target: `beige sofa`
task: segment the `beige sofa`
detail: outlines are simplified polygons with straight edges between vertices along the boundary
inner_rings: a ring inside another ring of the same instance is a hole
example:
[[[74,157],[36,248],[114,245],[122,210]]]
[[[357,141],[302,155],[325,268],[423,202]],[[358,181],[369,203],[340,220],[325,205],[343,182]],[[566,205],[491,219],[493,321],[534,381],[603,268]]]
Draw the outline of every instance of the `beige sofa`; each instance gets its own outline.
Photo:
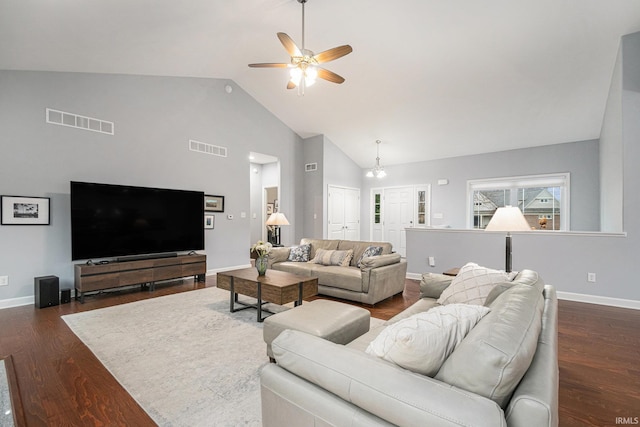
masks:
[[[309,260],[315,258],[318,249],[331,250],[353,250],[353,255],[348,266],[323,265],[306,262],[297,262],[287,261],[291,247],[274,247],[269,255],[268,268],[306,276],[318,277],[318,290],[319,294],[331,296],[372,305],[376,303],[403,291],[407,267],[406,261],[402,260],[399,254],[392,252],[392,244],[385,242],[374,242],[339,240],[312,239],[302,238],[300,245],[311,244]],[[356,265],[369,245],[382,247],[382,255],[363,258],[360,268]]]
[[[482,318],[455,348],[433,376],[418,374],[366,353],[365,349],[385,327],[417,313],[426,312],[438,306],[437,298],[442,290],[433,291],[439,286],[444,289],[452,279],[435,274],[435,283],[421,283],[423,298],[381,326],[374,328],[346,345],[339,345],[300,331],[285,330],[271,344],[276,363],[267,365],[261,372],[261,390],[263,427],[288,426],[402,426],[557,427],[558,420],[557,300],[554,288],[545,284],[535,271],[524,270],[510,283],[494,288],[484,304],[492,310]]]

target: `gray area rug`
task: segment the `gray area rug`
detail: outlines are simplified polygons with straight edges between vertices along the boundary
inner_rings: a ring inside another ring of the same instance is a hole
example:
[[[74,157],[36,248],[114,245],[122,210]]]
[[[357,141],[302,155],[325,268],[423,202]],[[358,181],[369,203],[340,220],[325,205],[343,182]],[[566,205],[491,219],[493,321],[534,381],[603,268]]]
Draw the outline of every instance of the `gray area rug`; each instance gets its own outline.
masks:
[[[66,323],[159,426],[261,426],[259,371],[268,361],[262,335],[263,323],[256,323],[256,311],[252,309],[229,313],[229,292],[216,288],[207,288],[64,316]],[[269,304],[270,309],[287,309]]]

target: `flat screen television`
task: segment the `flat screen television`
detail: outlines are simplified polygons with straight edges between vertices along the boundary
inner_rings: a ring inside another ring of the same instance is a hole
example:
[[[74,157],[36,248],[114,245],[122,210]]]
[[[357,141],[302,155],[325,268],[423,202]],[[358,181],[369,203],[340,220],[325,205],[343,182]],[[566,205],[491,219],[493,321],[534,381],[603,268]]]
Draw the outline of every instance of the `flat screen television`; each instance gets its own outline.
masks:
[[[72,260],[154,254],[204,249],[204,192],[80,182],[72,181],[70,193],[71,203],[71,234]]]

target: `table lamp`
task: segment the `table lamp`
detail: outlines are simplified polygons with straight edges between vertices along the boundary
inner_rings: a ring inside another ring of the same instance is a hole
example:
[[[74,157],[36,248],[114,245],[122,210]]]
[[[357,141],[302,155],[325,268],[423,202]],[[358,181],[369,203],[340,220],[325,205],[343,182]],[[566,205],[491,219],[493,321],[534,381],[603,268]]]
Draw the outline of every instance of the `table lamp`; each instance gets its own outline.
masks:
[[[530,231],[531,229],[524,216],[518,207],[506,206],[497,209],[489,223],[485,229],[485,231],[506,231],[506,245],[505,272],[510,273],[512,265],[512,237],[510,232],[515,231]]]
[[[281,246],[280,239],[280,226],[285,225],[290,225],[285,215],[281,212],[276,212],[271,214],[266,223],[267,226],[273,227],[274,232],[273,233],[274,237],[274,241],[270,243],[276,246]]]

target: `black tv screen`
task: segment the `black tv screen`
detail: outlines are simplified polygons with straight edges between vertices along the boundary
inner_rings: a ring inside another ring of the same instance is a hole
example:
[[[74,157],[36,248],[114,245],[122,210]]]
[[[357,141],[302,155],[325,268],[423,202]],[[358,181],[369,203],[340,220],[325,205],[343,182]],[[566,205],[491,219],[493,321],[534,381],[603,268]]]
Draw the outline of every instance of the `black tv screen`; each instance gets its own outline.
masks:
[[[70,194],[71,198],[71,232],[72,260],[147,254],[153,254],[204,249],[204,192],[78,182],[72,181]]]

